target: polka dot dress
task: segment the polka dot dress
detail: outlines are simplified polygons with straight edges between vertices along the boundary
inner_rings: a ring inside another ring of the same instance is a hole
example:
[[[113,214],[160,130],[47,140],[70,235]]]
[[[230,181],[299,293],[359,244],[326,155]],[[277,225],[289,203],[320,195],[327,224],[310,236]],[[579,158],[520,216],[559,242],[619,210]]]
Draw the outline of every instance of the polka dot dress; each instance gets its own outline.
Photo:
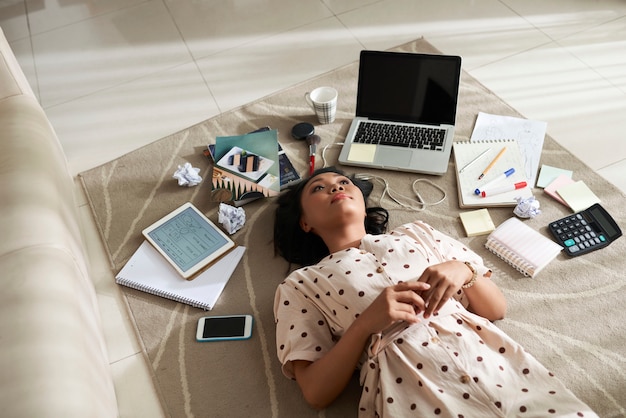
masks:
[[[504,416],[537,417],[555,416],[598,417],[579,400],[551,373],[521,347],[489,321],[467,311],[463,293],[459,293],[455,300],[450,300],[437,315],[410,327],[400,324],[382,335],[374,335],[361,363],[361,382],[363,390],[359,406],[359,417],[373,417],[439,416],[446,417]],[[300,269],[292,273],[277,289],[274,309],[277,331],[277,352],[285,376],[294,378],[291,362],[295,360],[315,361],[331,348],[355,319],[386,287],[400,282],[417,279],[427,266],[453,259],[471,262],[481,276],[490,277],[490,272],[483,264],[479,256],[457,241],[438,232],[425,223],[417,222],[399,227],[387,235],[365,236],[359,248],[351,248],[328,256],[316,265]]]

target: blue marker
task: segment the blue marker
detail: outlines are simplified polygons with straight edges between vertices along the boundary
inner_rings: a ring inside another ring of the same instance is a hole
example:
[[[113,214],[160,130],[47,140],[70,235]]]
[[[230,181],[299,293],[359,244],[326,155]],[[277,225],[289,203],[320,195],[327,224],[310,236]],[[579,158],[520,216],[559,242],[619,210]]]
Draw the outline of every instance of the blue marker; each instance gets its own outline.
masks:
[[[515,168],[511,168],[499,176],[498,176],[481,187],[480,189],[478,188],[474,190],[475,195],[479,195],[481,194],[481,190],[483,190],[492,185],[504,179],[505,179],[511,175],[515,172]]]

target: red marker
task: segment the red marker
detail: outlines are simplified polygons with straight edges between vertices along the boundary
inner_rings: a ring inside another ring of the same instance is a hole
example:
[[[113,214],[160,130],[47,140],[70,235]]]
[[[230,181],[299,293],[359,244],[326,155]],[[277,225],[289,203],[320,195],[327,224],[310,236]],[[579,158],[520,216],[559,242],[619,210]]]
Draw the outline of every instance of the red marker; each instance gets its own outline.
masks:
[[[524,181],[517,183],[499,187],[488,190],[483,190],[480,195],[484,198],[490,196],[508,192],[523,188],[527,186],[527,183]]]

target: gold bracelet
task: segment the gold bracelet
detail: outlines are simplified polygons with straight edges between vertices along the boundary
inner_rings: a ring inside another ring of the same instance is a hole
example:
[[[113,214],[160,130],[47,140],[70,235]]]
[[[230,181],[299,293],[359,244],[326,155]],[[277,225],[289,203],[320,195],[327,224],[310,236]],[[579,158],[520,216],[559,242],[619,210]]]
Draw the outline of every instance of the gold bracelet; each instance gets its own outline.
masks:
[[[467,289],[471,287],[475,284],[478,275],[477,271],[469,262],[465,261],[464,264],[471,270],[472,274],[472,276],[470,280],[462,286],[463,289]]]

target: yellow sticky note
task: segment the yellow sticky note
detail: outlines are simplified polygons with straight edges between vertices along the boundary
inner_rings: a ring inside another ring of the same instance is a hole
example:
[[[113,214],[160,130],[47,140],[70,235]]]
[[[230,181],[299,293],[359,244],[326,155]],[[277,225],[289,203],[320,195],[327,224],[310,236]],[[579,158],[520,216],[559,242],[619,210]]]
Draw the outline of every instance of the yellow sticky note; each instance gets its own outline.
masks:
[[[374,161],[375,154],[376,150],[376,144],[356,144],[352,143],[347,159],[350,161],[359,162],[364,162],[370,163]]]
[[[459,215],[468,237],[487,234],[495,230],[495,226],[487,209],[482,208],[477,210],[462,212]]]
[[[576,182],[566,185],[557,189],[556,191],[559,195],[570,207],[575,213],[586,209],[595,203],[600,203],[600,199],[595,195],[583,181],[576,181]]]

